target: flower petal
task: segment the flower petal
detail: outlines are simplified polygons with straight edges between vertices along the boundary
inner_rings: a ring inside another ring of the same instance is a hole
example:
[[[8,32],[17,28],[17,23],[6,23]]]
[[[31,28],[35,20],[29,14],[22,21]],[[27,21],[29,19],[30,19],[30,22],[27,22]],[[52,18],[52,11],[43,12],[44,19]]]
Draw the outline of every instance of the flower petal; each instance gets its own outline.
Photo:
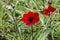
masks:
[[[29,12],[23,15],[22,20],[27,26],[32,26],[32,25],[37,23],[39,20],[39,14],[37,12],[33,12],[29,11]],[[31,19],[29,21],[29,18],[33,18],[32,23],[31,21],[30,23]]]
[[[48,10],[52,12],[53,12],[57,9],[51,6],[48,6]]]

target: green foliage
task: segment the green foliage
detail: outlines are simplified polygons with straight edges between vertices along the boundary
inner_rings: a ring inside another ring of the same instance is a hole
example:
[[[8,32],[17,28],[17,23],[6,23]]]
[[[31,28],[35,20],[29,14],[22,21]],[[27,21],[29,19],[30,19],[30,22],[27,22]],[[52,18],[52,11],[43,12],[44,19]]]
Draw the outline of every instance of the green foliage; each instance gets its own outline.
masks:
[[[44,1],[40,0],[0,0],[0,36],[2,36],[1,39],[2,37],[7,39],[8,40],[32,40],[32,35],[33,37],[33,40],[49,40],[48,37],[49,34],[51,33],[52,40],[60,40],[60,0],[52,0],[52,4],[50,4],[56,8],[56,10],[52,15],[48,17],[44,16],[43,12],[42,14],[41,11],[44,7],[45,7],[49,5],[48,2],[48,0],[42,0]],[[40,20],[38,24],[34,25],[33,26],[33,30],[32,32],[32,28],[28,26],[27,26],[23,23],[21,19],[22,19],[22,15],[27,12],[29,11],[32,11],[40,13],[39,14]],[[7,6],[9,6],[9,5],[14,9],[10,9],[10,11]],[[9,23],[9,20],[13,20],[13,22],[11,23]],[[33,31],[33,35],[32,34]]]

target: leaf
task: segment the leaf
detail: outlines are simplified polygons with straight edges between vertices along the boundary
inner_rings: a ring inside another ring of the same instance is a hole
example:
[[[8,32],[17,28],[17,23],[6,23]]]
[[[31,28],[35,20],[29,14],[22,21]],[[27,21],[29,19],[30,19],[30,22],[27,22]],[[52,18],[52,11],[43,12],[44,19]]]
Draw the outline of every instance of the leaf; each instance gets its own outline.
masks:
[[[22,24],[20,27],[20,29],[31,29],[31,27],[27,27],[26,25]]]
[[[34,36],[34,40],[38,40],[37,39],[40,35],[42,32],[43,31],[45,30],[41,30],[37,32],[36,32]]]
[[[40,20],[42,23],[43,26],[44,24],[44,17],[45,16],[41,15]]]
[[[4,10],[0,10],[0,26],[2,26],[2,14],[3,12],[2,11]]]
[[[53,29],[49,28],[48,29],[41,33],[39,37],[38,36],[37,40],[45,40],[48,35],[52,30]]]

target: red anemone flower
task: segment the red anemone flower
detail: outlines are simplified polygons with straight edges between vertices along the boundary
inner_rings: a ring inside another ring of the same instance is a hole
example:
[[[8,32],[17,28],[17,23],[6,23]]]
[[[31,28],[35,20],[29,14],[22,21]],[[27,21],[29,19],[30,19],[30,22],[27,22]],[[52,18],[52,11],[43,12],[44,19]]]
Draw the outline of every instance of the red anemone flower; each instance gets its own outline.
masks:
[[[47,16],[49,16],[57,9],[51,6],[47,6],[49,7],[47,9],[43,9],[43,13]]]
[[[32,25],[37,23],[39,20],[39,14],[36,12],[31,12],[31,11],[23,15],[22,20],[27,26],[32,26]]]

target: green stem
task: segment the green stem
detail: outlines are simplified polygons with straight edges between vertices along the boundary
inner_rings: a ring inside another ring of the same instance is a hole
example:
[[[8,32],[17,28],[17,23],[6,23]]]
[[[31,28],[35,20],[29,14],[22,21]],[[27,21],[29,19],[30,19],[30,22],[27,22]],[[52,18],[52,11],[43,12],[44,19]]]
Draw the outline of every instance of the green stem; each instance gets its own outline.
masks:
[[[32,40],[34,40],[33,35],[33,26],[31,27],[32,29]]]
[[[16,31],[18,32],[15,33],[18,33],[20,37],[20,40],[22,40],[21,37],[21,35],[18,29],[18,24],[17,26],[18,22],[17,24],[17,17],[15,23],[16,27]]]
[[[42,0],[43,4],[43,5],[45,8],[44,3],[45,3],[44,0]]]

